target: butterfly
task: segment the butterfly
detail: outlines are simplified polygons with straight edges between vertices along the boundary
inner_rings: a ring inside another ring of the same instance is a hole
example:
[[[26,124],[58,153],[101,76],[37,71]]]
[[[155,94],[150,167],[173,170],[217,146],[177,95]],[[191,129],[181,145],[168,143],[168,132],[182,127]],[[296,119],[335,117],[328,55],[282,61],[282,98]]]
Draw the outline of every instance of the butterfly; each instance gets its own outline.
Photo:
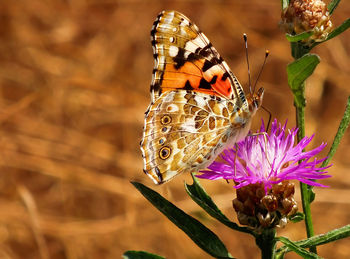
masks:
[[[140,144],[144,163],[144,171],[157,185],[166,182],[182,172],[195,172],[208,166],[225,147],[232,146],[245,137],[250,129],[251,119],[261,105],[264,89],[260,88],[255,94],[245,95],[241,85],[226,63],[199,28],[184,15],[176,11],[162,11],[156,18],[151,31],[151,40],[155,65],[153,70],[151,86],[151,102],[145,114],[143,137]]]

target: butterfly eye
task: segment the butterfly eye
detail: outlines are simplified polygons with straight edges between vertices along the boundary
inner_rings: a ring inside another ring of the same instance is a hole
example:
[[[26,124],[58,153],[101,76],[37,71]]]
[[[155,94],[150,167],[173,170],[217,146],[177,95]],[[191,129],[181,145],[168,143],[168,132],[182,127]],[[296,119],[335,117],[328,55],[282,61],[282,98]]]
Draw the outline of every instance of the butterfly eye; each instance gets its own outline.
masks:
[[[161,123],[164,125],[169,124],[171,121],[172,120],[170,116],[168,115],[164,115],[161,119]]]
[[[162,147],[159,152],[159,154],[160,158],[164,160],[168,158],[169,157],[171,153],[171,149],[169,147],[165,146],[166,147]]]

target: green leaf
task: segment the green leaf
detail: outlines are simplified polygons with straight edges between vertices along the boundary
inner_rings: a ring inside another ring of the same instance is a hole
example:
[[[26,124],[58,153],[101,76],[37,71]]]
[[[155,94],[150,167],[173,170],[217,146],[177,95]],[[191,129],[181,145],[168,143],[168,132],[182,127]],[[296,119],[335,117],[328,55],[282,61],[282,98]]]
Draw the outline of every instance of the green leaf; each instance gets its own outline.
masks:
[[[333,143],[328,154],[327,155],[327,159],[322,163],[321,167],[326,167],[334,155],[347,128],[348,128],[350,121],[350,97],[349,95],[348,99],[344,114],[339,126],[338,130],[334,138]]]
[[[164,257],[150,253],[143,251],[127,251],[123,254],[122,258],[125,259],[165,259],[165,257]]]
[[[320,58],[315,54],[306,54],[300,58],[289,64],[288,63],[287,69],[288,83],[294,95],[295,103],[297,106],[301,107],[305,106],[305,101],[303,91],[304,93],[304,87],[303,83],[313,72],[316,67],[320,62]]]
[[[314,236],[305,240],[299,241],[297,242],[299,246],[304,247],[316,246],[321,245],[345,238],[350,237],[350,225],[346,225],[346,226],[330,231],[325,234]]]
[[[324,40],[320,42],[316,42],[311,45],[310,50],[314,47],[318,45],[335,37],[342,33],[350,27],[350,18],[346,20],[341,24],[341,25],[328,34],[327,38]]]
[[[319,63],[320,62],[320,58],[315,54],[306,54],[300,58],[289,64],[288,64],[287,68],[288,82],[289,85],[293,91],[298,91],[300,86],[313,72],[316,67]]]
[[[141,193],[148,200],[160,211],[178,227],[182,230],[201,248],[206,252],[211,255],[217,258],[232,258],[227,249],[220,239],[209,229],[197,220],[186,213],[164,198],[156,192],[140,183],[136,182],[131,182]]]
[[[345,21],[338,27],[328,34],[328,35],[325,41],[329,40],[333,38],[347,30],[350,26],[350,18],[349,18]]]
[[[211,198],[206,192],[200,184],[197,178],[192,174],[193,184],[191,185],[185,183],[185,188],[190,197],[210,215],[215,218],[221,221],[229,221],[229,220],[220,210],[212,200]]]
[[[304,220],[305,216],[304,213],[298,212],[297,213],[289,217],[289,220],[294,223],[300,222],[300,221]]]
[[[190,197],[211,216],[230,228],[243,232],[251,234],[255,236],[255,233],[251,230],[250,229],[245,227],[241,227],[235,223],[229,220],[220,210],[216,205],[211,198],[200,184],[197,178],[192,174],[193,182],[192,186],[186,183],[185,184],[185,188]]]
[[[344,226],[344,227],[330,231],[325,234],[323,234],[311,237],[310,238],[294,242],[300,247],[307,248],[309,248],[308,247],[321,245],[345,238],[350,237],[350,225],[349,225]],[[290,247],[284,246],[277,250],[277,253],[285,253],[291,251]]]
[[[309,203],[312,203],[315,199],[316,194],[315,193],[313,190],[313,186],[309,185],[307,185],[307,191],[308,195]]]
[[[298,245],[287,238],[283,237],[278,237],[275,239],[281,242],[287,247],[291,250],[293,251],[304,258],[310,259],[321,258],[317,254],[310,252],[303,248],[299,246]]]
[[[334,0],[330,2],[327,7],[330,15],[332,14],[337,7],[340,2],[340,0]]]
[[[312,31],[305,31],[305,32],[298,34],[294,35],[288,34],[286,34],[286,37],[289,42],[297,42],[308,38],[314,34],[314,32]]]

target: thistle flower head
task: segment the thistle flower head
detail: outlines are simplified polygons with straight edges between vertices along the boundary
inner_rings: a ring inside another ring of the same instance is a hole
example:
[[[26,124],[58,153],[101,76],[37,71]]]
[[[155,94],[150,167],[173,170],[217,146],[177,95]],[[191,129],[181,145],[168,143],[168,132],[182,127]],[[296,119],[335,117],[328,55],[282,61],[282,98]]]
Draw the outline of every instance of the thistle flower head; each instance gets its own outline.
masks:
[[[232,179],[235,183],[237,197],[233,201],[233,206],[237,214],[239,222],[243,225],[247,225],[257,230],[279,226],[284,226],[288,222],[288,218],[297,212],[297,204],[294,198],[294,184],[289,180],[296,180],[310,185],[327,187],[313,180],[317,180],[330,177],[324,169],[329,168],[319,166],[326,158],[321,159],[313,158],[325,147],[325,143],[310,151],[302,151],[311,141],[313,137],[304,137],[299,143],[295,145],[295,140],[298,129],[286,130],[286,122],[283,126],[275,120],[272,123],[270,135],[266,133],[264,124],[262,124],[260,131],[256,134],[247,136],[245,139],[237,143],[235,147],[224,151],[221,157],[225,162],[219,162],[215,161],[205,170],[201,171],[197,177],[214,180],[217,179]]]
[[[286,124],[282,126],[274,120],[271,126],[271,134],[265,133],[265,127],[263,123],[260,130],[257,134],[248,136],[243,140],[237,143],[235,147],[224,151],[221,157],[226,163],[214,161],[208,168],[209,170],[202,171],[196,177],[210,179],[233,179],[237,185],[235,187],[237,189],[250,184],[263,183],[266,192],[271,189],[273,184],[277,184],[285,180],[296,180],[311,185],[316,186],[327,187],[312,180],[316,180],[330,177],[324,169],[329,167],[318,167],[326,158],[320,159],[312,158],[323,150],[326,144],[322,144],[318,147],[309,151],[302,151],[311,141],[313,137],[305,137],[296,145],[294,145],[298,129],[286,130]]]
[[[289,5],[282,13],[282,17],[281,24],[284,29],[288,33],[293,35],[308,31],[313,31],[313,35],[308,38],[304,40],[304,42],[323,41],[327,37],[329,33],[332,29],[332,24],[328,10],[326,4],[321,0],[290,0]]]

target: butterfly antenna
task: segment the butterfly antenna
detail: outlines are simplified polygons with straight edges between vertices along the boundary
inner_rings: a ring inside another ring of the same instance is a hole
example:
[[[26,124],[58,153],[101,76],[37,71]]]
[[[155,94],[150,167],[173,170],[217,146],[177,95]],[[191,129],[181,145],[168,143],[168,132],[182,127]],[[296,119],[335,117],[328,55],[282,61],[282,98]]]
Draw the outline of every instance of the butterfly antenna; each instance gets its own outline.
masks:
[[[246,55],[246,59],[248,68],[248,76],[249,84],[249,88],[251,95],[253,92],[252,93],[251,83],[250,68],[249,62],[248,51],[247,36],[244,32],[243,36],[245,44]]]
[[[266,63],[268,55],[269,55],[269,50],[266,50],[265,52],[265,56],[264,60],[263,65],[262,65],[257,78],[253,88],[253,92],[254,92],[258,81],[262,73],[264,67]]]

